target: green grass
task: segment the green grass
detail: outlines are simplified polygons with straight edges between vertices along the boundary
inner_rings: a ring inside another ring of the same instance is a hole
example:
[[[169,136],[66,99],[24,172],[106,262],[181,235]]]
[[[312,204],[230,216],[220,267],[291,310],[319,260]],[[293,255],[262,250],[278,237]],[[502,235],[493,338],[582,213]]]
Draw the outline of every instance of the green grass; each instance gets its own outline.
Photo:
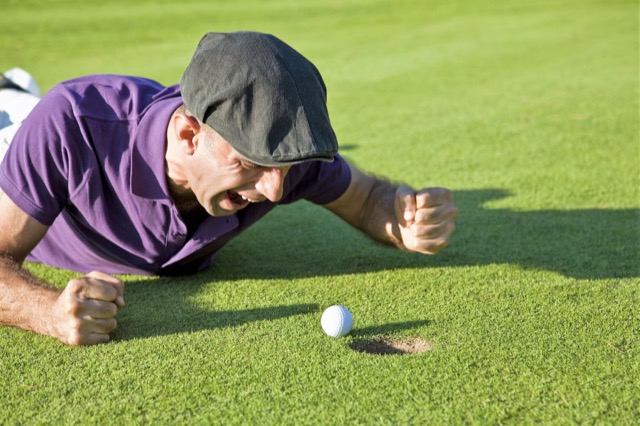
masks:
[[[453,188],[462,214],[451,246],[435,257],[406,254],[375,245],[321,209],[304,202],[280,208],[226,247],[211,270],[189,278],[126,277],[126,303],[111,344],[70,349],[49,338],[0,327],[0,424],[588,424],[638,424],[640,420],[640,167],[638,3],[633,1],[503,0],[449,1],[110,1],[101,2],[5,0],[0,17],[0,71],[18,65],[32,72],[45,90],[60,80],[91,73],[120,73],[149,76],[167,84],[176,82],[204,31],[258,30],[277,34],[309,57],[320,68],[328,86],[331,117],[345,156],[362,168],[419,187],[437,185]],[[422,337],[430,342],[433,350],[417,355],[379,356],[352,351],[349,344],[379,336]],[[319,326],[322,310],[335,302],[348,306],[356,318],[353,333],[339,340],[326,337]],[[29,264],[29,270],[61,287],[77,274]]]

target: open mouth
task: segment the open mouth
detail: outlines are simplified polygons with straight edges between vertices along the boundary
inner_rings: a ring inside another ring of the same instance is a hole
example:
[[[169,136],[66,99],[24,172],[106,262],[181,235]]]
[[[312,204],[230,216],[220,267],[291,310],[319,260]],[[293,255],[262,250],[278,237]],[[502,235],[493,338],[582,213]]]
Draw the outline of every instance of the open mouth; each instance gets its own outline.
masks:
[[[236,192],[230,190],[226,192],[229,199],[233,204],[235,206],[238,208],[242,208],[247,206],[248,204],[253,203],[258,203],[259,201],[247,198],[244,196]]]
[[[227,191],[227,195],[229,199],[233,204],[235,206],[239,208],[245,207],[245,206],[249,204],[249,201],[247,200],[239,194],[235,192],[231,191]]]

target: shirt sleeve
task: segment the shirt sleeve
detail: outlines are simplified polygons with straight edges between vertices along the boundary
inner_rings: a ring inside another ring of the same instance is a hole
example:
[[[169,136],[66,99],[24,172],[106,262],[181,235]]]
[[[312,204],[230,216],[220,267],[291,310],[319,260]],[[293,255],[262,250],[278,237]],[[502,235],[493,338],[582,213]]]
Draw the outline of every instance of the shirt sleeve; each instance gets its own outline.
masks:
[[[346,160],[338,154],[333,162],[316,161],[294,165],[287,176],[284,191],[285,195],[279,204],[285,204],[304,199],[312,202],[316,204],[327,204],[339,198],[347,189],[351,181],[351,174],[349,166]]]
[[[70,157],[74,155],[66,142],[79,137],[80,133],[79,125],[75,119],[70,101],[61,90],[54,88],[37,104],[18,130],[0,166],[0,188],[19,207],[27,214],[43,224],[50,226],[63,208],[69,197],[69,181]]]

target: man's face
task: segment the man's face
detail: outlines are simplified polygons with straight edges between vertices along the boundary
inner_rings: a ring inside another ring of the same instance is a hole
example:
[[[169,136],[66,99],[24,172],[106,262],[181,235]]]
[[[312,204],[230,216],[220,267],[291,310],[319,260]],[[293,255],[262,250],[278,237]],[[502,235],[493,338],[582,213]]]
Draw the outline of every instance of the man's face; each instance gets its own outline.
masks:
[[[268,200],[276,202],[282,198],[284,180],[291,166],[281,167],[263,167],[252,163],[237,152],[230,144],[214,131],[206,132],[200,132],[196,137],[198,141],[197,147],[191,159],[187,173],[190,186],[198,201],[211,216],[225,216],[233,214],[252,203]]]

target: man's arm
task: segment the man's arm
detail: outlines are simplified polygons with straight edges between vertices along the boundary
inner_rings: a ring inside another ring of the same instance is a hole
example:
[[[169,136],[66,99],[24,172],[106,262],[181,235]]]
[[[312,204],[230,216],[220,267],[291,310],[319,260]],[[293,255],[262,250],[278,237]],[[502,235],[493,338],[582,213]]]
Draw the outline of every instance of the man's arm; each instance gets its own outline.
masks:
[[[448,245],[458,216],[458,210],[454,202],[452,192],[443,188],[427,188],[417,191],[406,186],[398,185],[365,174],[350,164],[352,177],[349,187],[340,198],[324,206],[353,226],[361,230],[377,241],[387,244],[394,245],[400,249],[434,255]]]
[[[28,254],[46,234],[48,227],[31,218],[18,207],[4,194],[0,190],[0,324],[19,328],[54,337],[66,344],[73,345],[94,344],[108,341],[110,332],[116,328],[117,323],[115,318],[118,308],[124,306],[122,281],[103,273],[93,272],[83,277],[71,280],[63,291],[57,290],[27,272],[21,265]]]

